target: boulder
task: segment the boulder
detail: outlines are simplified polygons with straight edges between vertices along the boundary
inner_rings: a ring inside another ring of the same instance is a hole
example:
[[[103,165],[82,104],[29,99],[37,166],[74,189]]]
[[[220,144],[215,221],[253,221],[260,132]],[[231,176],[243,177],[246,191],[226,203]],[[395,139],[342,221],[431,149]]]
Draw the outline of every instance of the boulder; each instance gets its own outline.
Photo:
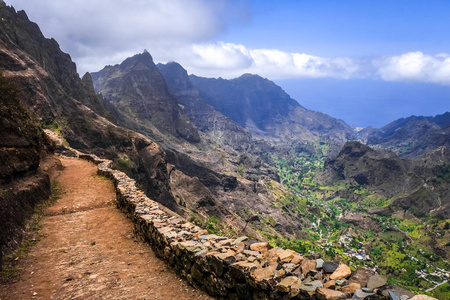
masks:
[[[270,249],[270,245],[266,242],[262,242],[260,243],[255,243],[250,245],[250,250],[255,251],[261,252],[262,253],[268,251]]]
[[[355,291],[361,288],[361,285],[358,283],[350,283],[350,284],[340,287],[338,290],[343,292],[352,293],[352,294],[356,292]]]
[[[370,277],[367,283],[367,288],[372,289],[380,287],[386,284],[387,282],[386,276],[385,278],[384,276],[377,274],[375,274]]]
[[[276,288],[278,291],[287,293],[290,292],[291,288],[292,284],[293,285],[299,284],[300,280],[298,277],[293,276],[289,276],[281,280],[276,286]]]
[[[316,262],[315,260],[305,259],[301,262],[301,270],[303,274],[305,274],[312,270],[316,270]]]
[[[394,298],[391,294],[392,292],[395,296],[400,297],[404,295],[405,295],[411,298],[412,297],[414,296],[414,293],[411,292],[396,285],[388,284],[389,285],[385,285],[378,288],[377,294],[387,297]]]
[[[325,273],[330,273],[330,274],[334,272],[338,267],[339,266],[335,263],[329,261],[325,261],[322,265],[322,267]]]
[[[369,293],[365,292],[360,289],[359,289],[354,292],[353,299],[367,299],[365,298],[372,295],[376,295],[373,293]]]
[[[316,269],[321,269],[323,265],[324,261],[324,260],[319,258],[319,259],[316,260]]]
[[[424,295],[416,295],[413,297],[409,299],[411,300],[438,300],[438,299]]]
[[[347,298],[347,294],[342,292],[330,289],[324,288],[318,288],[316,291],[316,298],[320,300],[336,300],[345,299]]]
[[[367,282],[368,282],[370,277],[376,274],[375,273],[375,272],[370,269],[366,268],[363,268],[359,269],[355,272],[352,275],[349,279],[349,284],[354,282],[358,283],[363,287],[367,286]]]
[[[278,255],[278,262],[281,263],[289,263],[297,254],[298,256],[297,252],[296,252],[292,250],[288,249],[282,252]]]
[[[348,265],[342,264],[331,274],[330,279],[335,280],[343,279],[349,277],[351,274],[351,269],[347,266]]]

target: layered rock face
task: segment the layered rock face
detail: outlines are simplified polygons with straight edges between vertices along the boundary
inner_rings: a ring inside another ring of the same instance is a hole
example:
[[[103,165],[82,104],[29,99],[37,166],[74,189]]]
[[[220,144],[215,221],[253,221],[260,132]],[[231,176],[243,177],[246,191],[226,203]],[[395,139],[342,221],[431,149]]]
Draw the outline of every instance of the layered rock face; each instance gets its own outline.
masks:
[[[449,217],[450,209],[450,199],[448,193],[450,186],[448,180],[444,178],[447,173],[447,167],[450,161],[450,150],[446,147],[440,147],[414,160],[400,158],[394,153],[386,150],[380,151],[374,150],[369,147],[358,142],[347,142],[340,153],[334,158],[326,162],[324,169],[318,177],[318,181],[324,184],[329,184],[341,181],[352,182],[368,188],[387,198],[397,198],[384,210],[389,210],[389,216],[395,208],[405,210],[413,208],[422,213],[432,213],[444,219]]]
[[[278,86],[272,82],[257,75],[245,74],[240,77],[232,80],[205,78],[190,75],[192,84],[199,89],[201,97],[217,110],[249,131],[253,136],[281,144],[291,143],[295,141],[315,141],[322,139],[337,143],[342,144],[354,134],[353,129],[344,122],[322,113],[311,111],[301,106]]]
[[[85,75],[82,81],[76,72],[76,67],[68,54],[62,52],[55,40],[45,38],[35,23],[29,21],[24,11],[17,12],[2,1],[0,1],[0,16],[2,20],[0,24],[0,67],[3,71],[4,76],[14,81],[20,88],[17,93],[19,97],[43,126],[58,132],[70,146],[107,157],[115,161],[117,165],[139,180],[147,189],[149,195],[175,209],[176,203],[170,192],[165,154],[158,145],[142,135],[118,126],[109,120],[115,121],[113,117],[103,109],[102,98],[95,94],[90,75]],[[15,116],[7,115],[9,120]]]
[[[369,128],[365,129],[359,133],[359,139],[368,145],[373,147],[380,148],[389,149],[396,152],[399,156],[413,158],[427,153],[441,146],[450,147],[450,111],[433,117],[419,117],[413,116],[406,118],[402,118],[391,123],[379,129]]]
[[[224,144],[241,151],[248,148],[251,142],[251,135],[238,124],[232,121],[216,110],[200,97],[199,90],[193,86],[185,69],[177,63],[172,62],[165,64],[158,64],[157,66],[165,78],[169,91],[183,107],[184,111],[195,124],[202,132],[207,133],[214,142],[218,144]]]
[[[2,256],[7,254],[20,243],[25,222],[32,214],[34,206],[49,198],[50,193],[50,183],[48,175],[39,168],[41,158],[46,148],[51,148],[41,128],[18,96],[18,87],[14,82],[0,74],[0,137],[0,184],[0,268],[2,263]]]
[[[94,80],[96,90],[101,92],[105,98],[111,102],[123,116],[120,120],[129,127],[136,127],[131,120],[138,118],[141,122],[149,122],[149,133],[157,138],[157,134],[151,132],[153,126],[163,133],[168,133],[192,143],[198,143],[200,140],[198,130],[190,121],[188,117],[184,114],[176,101],[168,92],[164,78],[160,73],[153,61],[151,56],[146,50],[141,54],[136,55],[125,60],[119,65],[106,67],[100,71],[91,74]]]

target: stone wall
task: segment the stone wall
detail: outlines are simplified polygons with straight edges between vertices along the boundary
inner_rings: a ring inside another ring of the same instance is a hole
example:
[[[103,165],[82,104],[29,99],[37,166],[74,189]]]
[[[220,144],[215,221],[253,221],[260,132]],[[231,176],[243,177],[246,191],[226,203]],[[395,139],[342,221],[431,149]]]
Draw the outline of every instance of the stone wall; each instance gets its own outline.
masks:
[[[98,173],[112,179],[116,190],[118,207],[133,221],[136,233],[149,243],[157,255],[165,260],[172,266],[192,285],[207,291],[210,295],[223,299],[345,299],[349,298],[360,299],[398,299],[418,299],[414,294],[397,286],[386,284],[386,278],[376,274],[371,270],[363,268],[353,273],[347,265],[339,265],[319,259],[309,259],[294,251],[271,247],[268,243],[250,239],[244,236],[235,239],[211,234],[197,226],[188,222],[149,198],[135,186],[135,182],[124,173],[111,168],[112,162],[92,155],[80,154],[80,158],[90,160],[98,165]]]

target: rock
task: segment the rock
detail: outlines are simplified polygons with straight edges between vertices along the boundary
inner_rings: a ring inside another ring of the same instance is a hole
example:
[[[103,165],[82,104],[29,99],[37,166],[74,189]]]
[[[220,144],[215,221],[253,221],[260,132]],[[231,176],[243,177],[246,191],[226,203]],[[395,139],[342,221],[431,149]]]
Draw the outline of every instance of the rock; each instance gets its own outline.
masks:
[[[316,267],[317,269],[321,269],[323,265],[324,261],[324,260],[319,258],[319,259],[316,260]]]
[[[351,270],[347,265],[343,264],[342,264],[331,274],[330,279],[335,280],[346,278],[350,276],[351,274]]]
[[[258,257],[260,256],[260,252],[258,251],[244,250],[243,253],[248,256],[253,256]]]
[[[295,284],[294,283],[291,287],[291,289],[289,295],[292,298],[296,297],[300,292],[301,283],[300,282]]]
[[[361,285],[361,287],[363,287],[367,286],[367,283],[370,277],[376,274],[375,273],[375,272],[370,269],[366,268],[363,268],[359,269],[355,272],[352,275],[349,279],[349,283],[355,283],[353,282],[360,283]]]
[[[316,270],[316,262],[315,260],[305,259],[301,262],[301,268],[302,274],[306,274],[310,271],[312,270]]]
[[[367,297],[371,295],[376,295],[373,293],[369,293],[365,292],[360,289],[359,289],[355,291],[353,297],[351,298],[356,299],[365,299]]]
[[[374,274],[376,275],[371,276],[368,281],[367,284],[367,288],[373,289],[376,288],[380,287],[386,284],[387,282],[387,281],[386,277],[383,276],[378,274]]]
[[[348,284],[348,280],[346,279],[339,279],[334,282],[336,282],[336,286],[339,286],[340,287]]]
[[[250,245],[250,250],[254,251],[258,251],[262,253],[268,251],[270,249],[270,245],[266,242],[262,242],[260,243],[255,243]]]
[[[275,263],[263,268],[258,268],[252,271],[250,274],[253,279],[258,282],[264,280],[262,279],[266,279],[274,277],[277,264]]]
[[[322,280],[323,278],[322,273],[320,271],[314,270],[310,270],[312,271],[309,271],[306,275],[307,278],[311,278],[313,280]]]
[[[303,262],[304,257],[297,253],[295,254],[291,261],[291,263],[292,263],[297,265],[301,263],[302,260]]]
[[[318,280],[316,280],[306,283],[303,284],[306,286],[311,286],[315,288],[319,288],[324,286],[322,281]]]
[[[336,285],[334,280],[328,280],[325,284],[324,282],[324,287],[327,288],[331,289],[335,289],[335,287]]]
[[[438,300],[438,299],[424,295],[416,295],[411,298],[408,300]]]
[[[300,279],[297,277],[293,276],[289,276],[281,280],[276,286],[276,288],[278,291],[287,293],[290,292],[291,288],[292,285],[297,284],[299,283]]]
[[[248,240],[248,237],[246,236],[242,236],[238,238],[232,243],[230,244],[234,245],[239,244],[241,242]]]
[[[403,295],[407,295],[408,297],[412,297],[415,295],[412,292],[395,285],[389,284],[387,285],[385,285],[378,288],[377,293],[377,294],[381,295],[385,297],[392,297],[389,292],[391,292],[397,296],[399,297]]]
[[[401,299],[397,296],[391,291],[387,292],[389,293],[389,296],[391,300],[399,300]]]
[[[288,249],[278,255],[278,262],[281,263],[289,263],[294,257],[294,256],[298,255],[295,251]]]
[[[326,274],[327,273],[333,273],[338,267],[338,265],[332,262],[326,261],[322,264],[322,267]]]
[[[320,300],[335,300],[346,299],[347,297],[346,293],[345,293],[338,291],[325,288],[318,288],[316,291],[316,298]]]
[[[361,285],[358,283],[351,283],[348,285],[346,285],[339,288],[338,290],[343,292],[352,293],[352,294],[356,292],[355,291],[361,288]]]

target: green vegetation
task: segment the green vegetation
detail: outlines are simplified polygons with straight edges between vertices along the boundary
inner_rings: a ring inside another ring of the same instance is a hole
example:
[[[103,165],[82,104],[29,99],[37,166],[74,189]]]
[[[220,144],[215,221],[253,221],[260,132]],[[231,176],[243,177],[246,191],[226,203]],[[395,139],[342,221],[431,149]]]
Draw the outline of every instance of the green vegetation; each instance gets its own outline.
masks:
[[[381,273],[388,276],[390,283],[399,285],[413,291],[422,292],[442,282],[443,276],[434,275],[437,269],[450,270],[450,263],[434,253],[434,244],[439,243],[444,247],[448,246],[450,222],[437,219],[418,211],[411,211],[403,215],[384,216],[368,213],[368,209],[388,207],[395,199],[381,196],[367,187],[351,181],[340,180],[329,186],[321,186],[315,182],[316,173],[323,167],[329,147],[323,143],[317,142],[294,148],[287,154],[271,156],[272,163],[276,165],[282,184],[290,190],[282,189],[276,182],[267,181],[265,185],[277,199],[271,204],[305,221],[301,225],[302,236],[308,236],[308,239],[287,239],[266,229],[260,231],[269,241],[272,246],[292,249],[305,254],[311,251],[317,252],[327,259],[338,259],[354,267],[359,266],[378,267]],[[450,182],[450,163],[435,169],[439,182]],[[354,251],[363,248],[372,260],[360,260],[343,254],[350,250]],[[359,216],[361,223],[355,222],[345,223],[342,219],[349,211]],[[446,299],[440,295],[447,293],[448,283],[435,288],[439,299]],[[275,225],[269,217],[261,220],[270,227]],[[424,278],[416,274],[417,270],[426,271]],[[361,228],[358,224],[370,224],[371,229]],[[342,244],[343,236],[351,237]]]

